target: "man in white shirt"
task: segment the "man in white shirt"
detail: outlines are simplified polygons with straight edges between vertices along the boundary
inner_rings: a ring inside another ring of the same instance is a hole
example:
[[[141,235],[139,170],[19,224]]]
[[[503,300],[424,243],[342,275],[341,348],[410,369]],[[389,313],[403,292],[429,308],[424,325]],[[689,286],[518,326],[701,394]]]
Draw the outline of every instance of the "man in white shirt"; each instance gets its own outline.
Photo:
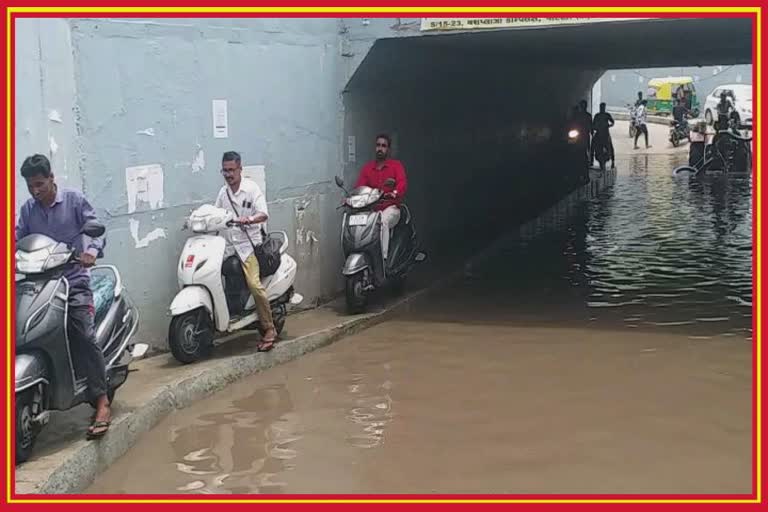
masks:
[[[255,255],[253,246],[262,243],[262,225],[268,218],[266,199],[259,187],[254,181],[242,177],[241,156],[236,152],[230,151],[223,154],[221,171],[226,183],[219,192],[214,206],[233,211],[239,225],[229,229],[227,235],[241,261],[248,286],[254,298],[257,311],[264,333],[262,340],[258,347],[259,351],[269,351],[276,341],[276,332],[266,291],[260,280],[260,272],[258,260]]]
[[[636,130],[634,142],[634,149],[639,149],[638,145],[637,145],[640,135],[643,134],[645,139],[645,145],[646,149],[651,147],[648,140],[647,117],[647,100],[643,100],[636,111],[635,118]]]

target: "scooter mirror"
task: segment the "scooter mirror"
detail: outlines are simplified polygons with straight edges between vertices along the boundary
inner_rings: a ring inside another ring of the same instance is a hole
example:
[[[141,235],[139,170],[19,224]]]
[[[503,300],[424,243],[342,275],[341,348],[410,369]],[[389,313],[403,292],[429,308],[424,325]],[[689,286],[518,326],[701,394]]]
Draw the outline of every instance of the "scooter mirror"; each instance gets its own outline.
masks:
[[[82,229],[81,233],[93,238],[101,237],[105,232],[106,229],[105,226],[97,221],[92,220],[85,223]]]
[[[344,186],[344,180],[338,176],[335,176],[335,182],[338,187],[343,188]]]

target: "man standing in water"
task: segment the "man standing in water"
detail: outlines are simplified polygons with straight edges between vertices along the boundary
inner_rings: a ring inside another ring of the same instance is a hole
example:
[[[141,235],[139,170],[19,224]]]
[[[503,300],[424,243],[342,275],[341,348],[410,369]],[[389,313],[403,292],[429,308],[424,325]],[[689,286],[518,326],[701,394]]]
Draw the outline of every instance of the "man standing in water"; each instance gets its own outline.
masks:
[[[610,113],[606,112],[606,103],[600,103],[600,112],[595,115],[593,124],[594,136],[592,146],[592,154],[594,159],[595,148],[600,148],[604,145],[607,146],[612,164],[611,168],[615,170],[615,155],[610,132],[610,128],[614,126],[615,122]]]
[[[644,135],[646,149],[651,147],[648,140],[647,117],[647,100],[643,100],[637,110],[636,117],[635,115],[637,129],[635,134],[634,149],[639,149],[637,144],[641,133]]]

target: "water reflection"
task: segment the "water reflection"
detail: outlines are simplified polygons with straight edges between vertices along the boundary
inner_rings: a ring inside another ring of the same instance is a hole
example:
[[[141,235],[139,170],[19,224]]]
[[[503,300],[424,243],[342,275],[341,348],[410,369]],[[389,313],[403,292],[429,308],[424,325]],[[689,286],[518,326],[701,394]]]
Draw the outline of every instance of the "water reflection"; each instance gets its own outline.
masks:
[[[287,484],[281,476],[293,469],[293,460],[298,455],[292,445],[302,437],[297,416],[293,411],[293,406],[287,389],[281,385],[274,385],[256,391],[246,398],[227,403],[217,402],[223,408],[196,417],[190,424],[172,427],[169,432],[169,441],[177,458],[174,464],[177,472],[189,476],[175,491],[198,493],[280,493]]]
[[[488,289],[499,294],[513,290],[526,297],[530,312],[539,309],[550,315],[557,304],[592,321],[620,320],[628,328],[655,328],[676,329],[695,337],[728,333],[751,338],[752,310],[752,220],[751,179],[743,177],[672,177],[670,170],[679,164],[680,155],[642,155],[625,156],[615,185],[594,200],[577,206],[574,211],[562,211],[537,223],[519,237],[510,240],[491,264],[484,266],[487,272],[462,292],[470,294]]]
[[[364,374],[353,374],[348,390],[353,406],[347,410],[346,418],[356,426],[355,433],[348,436],[348,443],[357,448],[374,448],[379,446],[383,443],[386,427],[393,419],[393,401],[388,392],[392,385],[391,381],[387,379],[381,384],[377,386],[368,386],[364,381]],[[384,363],[383,368],[388,372],[390,368],[389,363]]]

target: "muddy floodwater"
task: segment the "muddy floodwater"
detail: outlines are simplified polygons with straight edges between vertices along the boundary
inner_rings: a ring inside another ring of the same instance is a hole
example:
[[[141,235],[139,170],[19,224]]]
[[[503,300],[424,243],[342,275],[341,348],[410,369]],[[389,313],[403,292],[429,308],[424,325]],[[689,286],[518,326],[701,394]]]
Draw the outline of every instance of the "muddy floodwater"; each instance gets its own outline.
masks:
[[[90,486],[88,493],[747,493],[751,491],[752,245],[751,183],[748,178],[674,179],[670,173],[681,154],[634,154],[620,157],[617,184],[569,217],[522,236],[511,237],[493,256],[466,269],[462,282],[415,305],[398,317],[294,361],[249,378],[164,420]]]

